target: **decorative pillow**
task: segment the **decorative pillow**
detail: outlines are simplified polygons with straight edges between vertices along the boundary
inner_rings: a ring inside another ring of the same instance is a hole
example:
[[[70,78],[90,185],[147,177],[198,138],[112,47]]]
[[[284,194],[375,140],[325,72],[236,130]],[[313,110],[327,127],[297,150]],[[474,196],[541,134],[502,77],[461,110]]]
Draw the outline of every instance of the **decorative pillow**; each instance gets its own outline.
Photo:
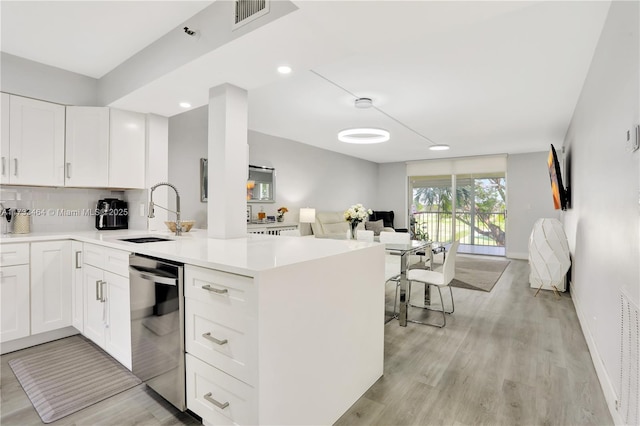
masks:
[[[365,229],[367,230],[371,230],[373,231],[375,236],[379,236],[384,227],[384,222],[383,220],[379,220],[377,221],[373,221],[365,222]]]

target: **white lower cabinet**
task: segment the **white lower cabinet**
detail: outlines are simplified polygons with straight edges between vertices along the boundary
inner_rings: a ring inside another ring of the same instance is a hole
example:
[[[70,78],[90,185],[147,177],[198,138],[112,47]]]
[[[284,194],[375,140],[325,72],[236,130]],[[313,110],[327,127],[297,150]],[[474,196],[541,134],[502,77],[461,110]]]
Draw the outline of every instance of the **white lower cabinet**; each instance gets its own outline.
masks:
[[[71,325],[71,280],[72,276],[68,261],[71,257],[71,241],[61,241],[39,242],[31,243],[31,261],[30,265],[31,271],[31,334],[36,334],[63,328]]]
[[[72,286],[71,291],[71,306],[72,324],[76,329],[82,333],[84,332],[84,311],[83,309],[84,303],[83,274],[82,265],[83,243],[76,241],[71,241],[71,248],[72,253],[71,262],[71,270],[72,277],[71,282]]]
[[[131,342],[129,276],[120,268],[116,268],[118,274],[87,263],[95,261],[100,266],[107,265],[115,261],[118,265],[125,261],[128,265],[129,252],[105,248],[95,245],[85,244],[84,249],[85,257],[82,270],[84,289],[84,335],[101,347],[108,353],[130,370],[132,365],[131,350]],[[89,252],[93,253],[91,257],[85,255]]]
[[[26,257],[26,264],[5,266],[5,264],[1,264],[0,279],[0,307],[1,311],[0,334],[0,342],[5,342],[24,337],[29,336],[30,332],[29,283],[29,272],[28,257]],[[26,244],[28,251],[28,244]]]
[[[258,424],[257,407],[257,394],[256,389],[215,368],[187,352],[186,357],[186,379],[188,408],[203,418],[207,423],[216,425],[223,424],[233,425],[238,424]]]
[[[257,321],[255,317],[255,290],[252,278],[194,266],[185,265],[185,328],[187,407],[200,416],[208,424],[258,424],[257,374]]]
[[[52,331],[63,329],[71,325],[71,312],[72,270],[70,266],[71,252],[71,240],[7,244],[0,244],[0,263],[1,269],[0,302],[1,307],[0,342],[7,342]],[[44,340],[31,342],[31,344],[43,343],[47,338],[37,337]]]

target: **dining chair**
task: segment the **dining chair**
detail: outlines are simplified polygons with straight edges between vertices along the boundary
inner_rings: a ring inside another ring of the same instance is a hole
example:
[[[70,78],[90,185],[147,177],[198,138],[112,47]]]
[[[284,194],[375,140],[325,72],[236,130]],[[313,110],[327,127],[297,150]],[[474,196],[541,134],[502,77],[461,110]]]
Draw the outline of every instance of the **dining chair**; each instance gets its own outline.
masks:
[[[398,292],[401,281],[401,272],[400,257],[388,254],[385,264],[385,277],[386,279],[385,284],[388,282],[395,282],[395,291],[393,313],[392,319],[396,317],[396,309],[398,296]],[[410,233],[383,231],[380,233],[379,240],[381,243],[410,244]]]
[[[300,237],[301,235],[300,230],[296,229],[292,230],[283,230],[279,232],[279,235],[282,236],[295,236]]]
[[[357,230],[357,240],[364,241],[373,242],[374,240],[374,231],[370,230]]]
[[[460,240],[456,240],[452,245],[443,263],[442,272],[422,269],[412,269],[407,272],[407,278],[409,282],[408,295],[408,300],[409,306],[417,308],[438,311],[442,312],[443,320],[442,324],[436,324],[411,320],[411,322],[439,327],[441,328],[446,325],[446,314],[452,314],[455,310],[452,290],[450,285],[455,275],[455,265],[456,255]],[[410,304],[411,288],[413,282],[421,283],[425,285],[425,291],[430,291],[431,286],[435,286],[438,290],[442,309],[434,309],[429,306],[418,306]],[[451,311],[446,311],[441,289],[443,287],[448,287],[450,291],[451,301]]]

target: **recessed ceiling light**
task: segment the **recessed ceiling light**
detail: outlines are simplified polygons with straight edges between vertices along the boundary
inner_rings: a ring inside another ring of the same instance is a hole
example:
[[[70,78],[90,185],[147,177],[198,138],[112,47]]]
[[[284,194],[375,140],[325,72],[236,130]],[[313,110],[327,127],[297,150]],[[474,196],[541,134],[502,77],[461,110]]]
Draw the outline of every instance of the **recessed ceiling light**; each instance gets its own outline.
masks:
[[[374,144],[388,141],[390,138],[390,133],[386,130],[374,128],[354,128],[352,129],[347,129],[340,132],[339,131],[338,138],[341,142],[357,144]]]
[[[190,108],[191,106],[191,104],[187,102],[180,102],[179,105],[180,107],[185,108]]]
[[[356,108],[364,109],[373,107],[371,98],[359,98],[355,100],[354,104]]]
[[[449,150],[450,148],[450,146],[445,144],[436,144],[429,147],[429,149],[433,151],[440,151]]]
[[[282,74],[287,74],[291,73],[292,69],[291,67],[284,65],[283,66],[279,66],[277,69],[278,72]]]

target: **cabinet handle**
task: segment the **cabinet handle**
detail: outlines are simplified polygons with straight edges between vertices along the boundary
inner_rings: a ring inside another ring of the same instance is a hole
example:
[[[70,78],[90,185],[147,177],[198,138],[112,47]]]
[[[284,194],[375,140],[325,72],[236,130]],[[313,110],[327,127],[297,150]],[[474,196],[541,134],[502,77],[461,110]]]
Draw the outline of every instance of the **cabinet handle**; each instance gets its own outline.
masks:
[[[75,254],[75,268],[77,269],[81,269],[82,267],[81,251],[76,251]]]
[[[202,337],[219,345],[223,345],[228,343],[228,341],[227,339],[221,340],[214,338],[216,337],[211,336],[211,333],[209,332],[202,334]]]
[[[71,177],[71,163],[67,162],[66,165],[66,176],[69,180]]]
[[[100,288],[101,302],[106,302],[106,298],[104,289],[104,285],[108,284],[107,283],[106,281],[101,281]]]
[[[18,176],[18,158],[14,158],[14,176]]]
[[[97,280],[96,283],[96,300],[102,301],[101,292],[101,280]]]
[[[6,172],[6,157],[3,156],[2,159],[2,176],[5,176]]]
[[[229,402],[221,403],[216,400],[213,398],[212,397],[212,393],[210,392],[204,395],[204,399],[213,404],[217,407],[221,409],[224,409],[229,406]]]
[[[202,286],[202,289],[218,294],[224,294],[228,293],[228,289],[218,289],[214,288],[207,284]]]

